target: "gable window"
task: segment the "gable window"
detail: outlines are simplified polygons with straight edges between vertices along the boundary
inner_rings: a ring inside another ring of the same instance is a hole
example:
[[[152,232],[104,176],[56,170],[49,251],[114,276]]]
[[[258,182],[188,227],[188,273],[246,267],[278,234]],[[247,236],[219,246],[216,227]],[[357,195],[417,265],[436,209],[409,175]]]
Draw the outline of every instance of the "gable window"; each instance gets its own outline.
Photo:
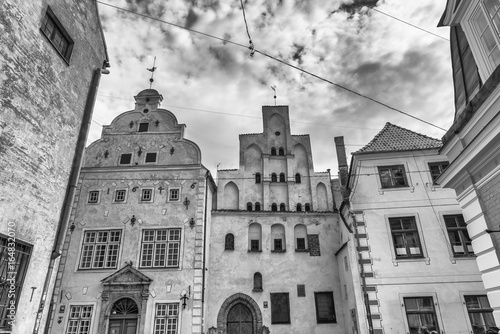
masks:
[[[169,198],[168,200],[172,202],[181,200],[180,199],[180,189],[178,188],[172,188],[174,189],[169,189]]]
[[[88,203],[98,203],[99,197],[99,191],[90,191],[89,194]]]
[[[300,173],[296,173],[295,176],[295,183],[301,183],[301,177]]]
[[[142,189],[141,194],[141,202],[150,202],[152,201],[153,191],[152,189]]]
[[[276,155],[276,149],[277,148],[273,147],[271,149],[271,155]]]
[[[255,292],[259,292],[263,291],[263,284],[262,275],[258,272],[257,271],[254,275],[253,280],[253,290],[251,290]]]
[[[286,250],[285,233],[285,229],[283,225],[281,224],[273,224],[271,227],[272,249],[271,247],[271,252],[283,252]]]
[[[478,38],[478,42],[482,52],[488,64],[491,73],[500,63],[500,52],[498,43],[499,27],[498,25],[500,20],[498,1],[480,1],[479,5],[476,10],[472,15],[470,21],[473,30]]]
[[[227,233],[225,237],[225,250],[234,250],[234,235],[231,233]]]
[[[283,146],[282,148],[281,146],[278,151],[278,153],[280,156],[284,156],[285,155],[284,150]]]
[[[121,153],[120,160],[119,164],[124,165],[129,165],[131,162],[132,155],[131,153],[125,153],[127,154],[122,154]]]
[[[260,184],[261,182],[261,175],[260,173],[256,173],[255,176],[255,182],[256,184]]]
[[[334,304],[333,296],[333,292],[315,292],[315,301],[316,311],[317,323],[336,323],[336,318]]]
[[[302,211],[302,207],[301,203],[297,203],[296,207],[296,211],[301,212]]]
[[[285,177],[285,173],[280,173],[279,178],[279,182],[286,182]]]
[[[446,215],[442,218],[444,218],[446,227],[451,245],[453,253],[455,257],[459,257],[474,256],[474,252],[472,248],[471,239],[468,233],[466,224],[462,215],[460,214],[458,215]]]
[[[284,203],[281,203],[280,206],[280,211],[286,211],[286,207]]]
[[[271,305],[271,324],[290,324],[290,315],[289,294],[287,293],[270,293]]]
[[[147,132],[149,128],[149,123],[146,123],[142,122],[144,123],[139,123],[138,133],[139,132]]]
[[[249,225],[248,235],[249,237],[249,251],[252,252],[260,252],[261,250],[261,238],[262,232],[261,225],[257,223],[253,223]]]
[[[256,202],[255,205],[255,211],[260,211],[261,210],[261,206],[259,202]]]
[[[471,296],[464,296],[466,306],[472,328],[474,333],[486,333],[487,329],[495,326],[495,323],[493,315],[493,310],[490,305],[486,295],[473,295]]]
[[[141,247],[141,256],[140,267],[143,268],[149,267],[150,268],[159,268],[170,267],[174,268],[179,266],[180,248],[180,240],[181,232],[180,228],[173,228],[171,229],[149,229],[143,231]]]
[[[49,41],[63,59],[68,63],[70,59],[74,43],[73,41],[62,25],[53,12],[48,6],[44,18],[42,22],[41,30],[44,35]]]
[[[155,163],[157,160],[157,153],[146,153],[145,162],[146,163]]]
[[[253,206],[251,202],[248,202],[247,205],[247,211],[252,211],[252,208]]]
[[[68,325],[66,333],[69,334],[90,334],[91,323],[93,310],[93,305],[72,305],[70,309],[69,316]]]
[[[126,194],[126,190],[120,189],[122,190],[116,190],[115,193],[114,202],[124,202],[125,200]]]
[[[82,249],[79,269],[86,269],[116,268],[121,239],[121,230],[103,230],[101,231],[86,231],[84,234]]]
[[[402,217],[400,218],[389,218],[389,222],[394,246],[396,258],[418,258],[423,257],[422,249],[418,233],[416,222],[414,217]]]
[[[431,176],[433,183],[439,177],[448,166],[450,164],[447,162],[436,162],[434,163],[430,163],[428,164]]]
[[[383,188],[408,187],[405,170],[403,165],[397,165],[395,166],[388,166],[378,167],[379,174],[382,187]]]
[[[277,182],[277,175],[276,173],[272,173],[271,176],[271,182]]]
[[[10,331],[12,327],[12,319],[9,318],[9,306],[14,305],[17,310],[17,305],[19,298],[15,298],[20,296],[30,259],[32,249],[31,245],[25,244],[18,241],[12,242],[7,236],[0,235],[0,275],[2,282],[6,284],[5,287],[0,290],[0,330],[5,330]],[[11,284],[14,284],[15,296],[10,293],[7,293]],[[5,281],[8,279],[13,281]]]
[[[421,326],[425,326],[430,331],[435,331],[440,333],[435,310],[433,299],[432,297],[409,297],[404,299],[404,304],[406,312],[407,319],[410,331],[410,334],[416,334],[420,333]]]
[[[153,334],[178,334],[179,312],[179,303],[158,303],[155,308],[154,329]]]
[[[309,203],[306,203],[305,206],[305,211],[307,212],[311,211],[311,208]]]

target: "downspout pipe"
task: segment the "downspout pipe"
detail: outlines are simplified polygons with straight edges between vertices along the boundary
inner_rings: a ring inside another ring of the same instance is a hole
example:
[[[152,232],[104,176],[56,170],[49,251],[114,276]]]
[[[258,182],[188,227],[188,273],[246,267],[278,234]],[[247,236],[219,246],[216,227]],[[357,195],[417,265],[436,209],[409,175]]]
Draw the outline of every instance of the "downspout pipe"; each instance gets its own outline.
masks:
[[[100,79],[102,74],[110,74],[107,69],[96,68],[93,72],[92,78],[88,92],[81,125],[77,141],[73,160],[68,183],[60,217],[53,245],[51,258],[49,264],[43,287],[42,296],[37,314],[37,318],[33,332],[33,334],[38,333],[45,302],[49,288],[50,282],[56,259],[61,255],[61,248],[64,241],[65,231],[67,230],[73,201],[77,186],[81,167],[84,155],[85,146],[90,128],[91,121]],[[51,321],[53,310],[55,303],[51,300],[46,321],[44,333],[48,333]]]
[[[202,323],[202,332],[204,332],[204,328],[205,324],[204,320],[205,308],[204,310],[205,304],[205,282],[206,276],[205,272],[206,270],[206,250],[207,230],[208,202],[207,204],[208,195],[208,191],[210,191],[210,185],[209,187],[210,177],[210,171],[207,170],[205,177],[205,195],[204,226],[203,246],[202,269]]]

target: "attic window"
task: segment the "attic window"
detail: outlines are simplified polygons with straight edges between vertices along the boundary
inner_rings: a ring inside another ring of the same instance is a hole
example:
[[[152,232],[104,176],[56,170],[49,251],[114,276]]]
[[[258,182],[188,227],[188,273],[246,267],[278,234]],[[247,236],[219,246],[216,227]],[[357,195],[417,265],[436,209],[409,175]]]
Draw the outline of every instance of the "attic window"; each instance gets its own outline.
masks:
[[[138,132],[147,132],[149,127],[149,123],[140,123],[139,126]]]
[[[64,28],[53,12],[48,6],[40,29],[45,36],[63,59],[69,64],[74,42]]]
[[[120,158],[120,162],[118,162],[122,165],[127,165],[131,163],[132,154],[130,153],[126,153],[128,154],[122,154]]]
[[[148,163],[155,163],[157,159],[157,153],[146,153],[146,155],[145,162]]]

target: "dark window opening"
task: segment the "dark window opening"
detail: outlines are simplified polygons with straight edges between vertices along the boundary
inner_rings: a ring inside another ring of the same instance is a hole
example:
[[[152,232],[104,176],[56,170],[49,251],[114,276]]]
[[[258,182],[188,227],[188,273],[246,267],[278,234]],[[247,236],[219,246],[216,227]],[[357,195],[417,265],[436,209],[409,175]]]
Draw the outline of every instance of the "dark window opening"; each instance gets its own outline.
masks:
[[[296,246],[298,250],[305,250],[306,248],[305,238],[297,238],[296,241]]]
[[[261,206],[259,202],[256,202],[255,205],[255,211],[260,211],[261,210]]]
[[[115,202],[124,202],[125,200],[126,190],[116,190],[115,195]]]
[[[271,155],[276,155],[276,149],[277,148],[273,147],[271,149]]]
[[[335,309],[334,305],[333,296],[333,292],[315,292],[315,301],[316,309],[317,323],[336,323]]]
[[[247,204],[247,211],[252,211],[252,204],[253,203],[249,202]]]
[[[260,173],[256,173],[255,176],[255,182],[256,184],[260,184],[261,182],[261,175]]]
[[[277,175],[276,173],[272,173],[271,176],[271,182],[277,182]]]
[[[138,132],[147,132],[149,128],[149,123],[140,123],[139,126]]]
[[[283,250],[283,243],[282,239],[274,239],[274,249],[275,251],[279,251]]]
[[[263,284],[262,275],[258,272],[257,271],[254,275],[253,279],[254,283],[253,290],[251,290],[255,292],[259,292],[263,291]]]
[[[300,284],[298,285],[297,286],[297,296],[300,297],[305,297],[306,295],[305,289],[305,285],[304,284]]]
[[[398,165],[394,166],[390,166],[378,167],[380,180],[381,182],[382,188],[407,187],[409,183],[407,182],[405,170],[403,165]]]
[[[305,206],[305,211],[307,212],[311,211],[311,208],[309,203],[306,203]]]
[[[279,182],[286,182],[285,177],[285,173],[280,173],[279,178]]]
[[[404,303],[406,311],[410,333],[421,333],[421,327],[423,326],[427,327],[428,331],[435,331],[440,334],[438,323],[434,306],[433,297],[416,297],[414,298],[404,298]]]
[[[489,333],[487,330],[490,328],[495,326],[495,323],[493,315],[493,310],[490,305],[488,299],[486,295],[477,295],[473,296],[464,296],[465,302],[474,333]]]
[[[251,240],[250,249],[252,251],[260,251],[260,241],[258,240],[253,239]]]
[[[286,211],[286,207],[284,203],[281,203],[280,206],[280,211]]]
[[[290,315],[289,294],[287,293],[271,293],[271,324],[290,324]]]
[[[301,212],[302,211],[302,207],[301,203],[297,203],[296,207],[296,211]]]
[[[227,233],[225,237],[225,250],[234,250],[234,235],[230,233]]]
[[[281,156],[284,156],[285,155],[284,150],[284,149],[285,148],[281,147],[280,146],[278,154]]]
[[[295,183],[301,183],[301,177],[300,173],[296,173],[295,176]]]
[[[41,31],[47,38],[60,55],[64,58],[65,61],[69,63],[74,43],[73,41],[53,12],[50,7],[48,7],[44,18],[42,22]]]
[[[143,189],[141,195],[141,201],[151,201],[152,199],[152,189]]]
[[[145,162],[148,163],[152,163],[156,162],[157,157],[157,153],[147,153],[146,155]]]
[[[272,203],[271,207],[271,211],[276,212],[278,211],[277,206],[277,204],[276,203]]]
[[[89,195],[88,203],[98,203],[99,195],[99,191],[91,191],[90,190]]]
[[[132,154],[130,153],[126,153],[128,154],[121,154],[120,160],[120,164],[130,164],[131,162]]]
[[[400,218],[389,218],[389,222],[394,245],[395,253],[396,258],[416,258],[423,257],[423,254],[418,232],[416,222],[414,217],[404,217]]]

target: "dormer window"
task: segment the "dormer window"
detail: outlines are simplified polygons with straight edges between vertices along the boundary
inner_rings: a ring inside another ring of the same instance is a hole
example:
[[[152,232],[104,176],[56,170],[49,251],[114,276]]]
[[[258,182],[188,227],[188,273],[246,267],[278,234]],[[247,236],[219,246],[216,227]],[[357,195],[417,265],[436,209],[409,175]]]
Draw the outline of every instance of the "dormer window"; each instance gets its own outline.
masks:
[[[149,123],[139,123],[138,133],[139,132],[148,132],[149,127]]]

